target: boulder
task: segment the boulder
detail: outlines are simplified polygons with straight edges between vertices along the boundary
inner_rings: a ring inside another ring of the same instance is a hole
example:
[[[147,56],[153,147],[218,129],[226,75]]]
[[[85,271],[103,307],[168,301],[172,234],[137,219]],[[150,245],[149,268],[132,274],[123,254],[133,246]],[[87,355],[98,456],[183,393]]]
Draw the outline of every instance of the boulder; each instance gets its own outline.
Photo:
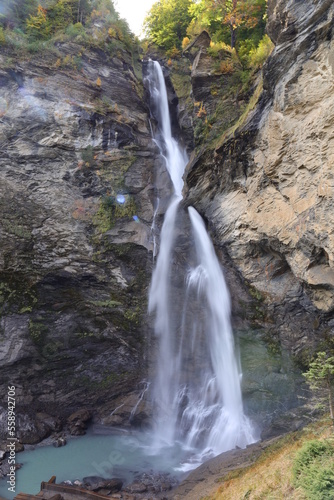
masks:
[[[68,443],[67,442],[66,438],[62,437],[57,438],[53,443],[53,446],[57,448],[64,446]]]
[[[103,489],[107,490],[111,493],[116,493],[121,490],[123,485],[123,481],[119,479],[115,478],[111,479],[106,479],[101,477],[95,476],[90,476],[83,478],[82,483],[83,483],[83,487],[91,491],[99,491]]]
[[[146,492],[148,488],[147,487],[143,482],[134,482],[132,483],[126,487],[126,491],[130,492],[131,493],[142,493]]]
[[[67,421],[69,429],[71,435],[84,435],[87,428],[87,423],[92,417],[92,412],[85,408],[84,408],[75,412],[68,417]]]

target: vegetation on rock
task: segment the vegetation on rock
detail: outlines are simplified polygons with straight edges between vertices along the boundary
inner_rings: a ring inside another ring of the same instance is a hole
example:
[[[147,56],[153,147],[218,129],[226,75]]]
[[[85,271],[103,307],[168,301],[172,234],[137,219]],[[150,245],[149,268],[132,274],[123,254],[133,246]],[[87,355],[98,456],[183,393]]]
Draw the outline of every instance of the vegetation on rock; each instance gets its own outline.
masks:
[[[254,53],[259,49],[258,58],[262,52],[267,54],[267,47],[272,47],[270,40],[265,34],[267,0],[201,0],[197,1],[191,0],[160,0],[154,4],[146,18],[145,25],[149,40],[166,51],[168,56],[173,57],[172,49],[186,49],[193,39],[204,30],[208,31],[214,43],[222,43],[231,50],[235,48],[242,63],[246,68],[257,63]]]
[[[149,40],[159,47],[169,59],[167,63],[170,69],[171,79],[180,102],[181,116],[181,126],[187,135],[191,126],[194,145],[200,148],[205,144],[211,149],[226,140],[228,132],[233,136],[235,130],[243,124],[256,104],[262,91],[262,80],[259,76],[259,71],[275,46],[265,33],[266,17],[266,0],[220,0],[216,3],[211,0],[190,1],[188,9],[191,19],[186,29],[187,36],[180,37],[179,25],[168,22],[168,18],[175,20],[181,18],[177,13],[181,6],[185,9],[185,3],[178,0],[168,0],[155,3],[146,20],[146,27]],[[185,24],[185,16],[181,19]]]
[[[324,352],[318,352],[314,359],[310,362],[308,371],[304,375],[312,390],[316,391],[318,404],[321,404],[325,398],[329,401],[329,406],[331,418],[334,426],[334,356],[329,356]]]
[[[293,466],[293,474],[295,486],[302,488],[306,494],[307,498],[313,500],[328,500],[333,499],[334,483],[334,445],[333,441],[317,440],[311,440],[305,442],[296,455]]]
[[[226,475],[218,480],[221,484],[220,488],[209,496],[205,496],[205,500],[234,500],[238,498],[259,499],[280,499],[287,498],[296,500],[300,499],[321,500],[332,499],[334,482],[333,468],[334,462],[334,445],[331,427],[326,420],[315,423],[301,431],[289,434],[276,441],[265,450],[257,461],[252,465],[239,468]]]
[[[0,45],[7,45],[15,49],[41,51],[46,49],[47,45],[40,45],[41,42],[74,40],[86,46],[101,46],[105,44],[118,48],[118,43],[123,43],[129,50],[133,48],[135,40],[126,21],[120,17],[115,8],[112,0],[56,0],[52,2],[45,2],[41,5],[35,0],[22,1],[18,0],[11,1],[6,0],[4,9],[0,11]]]
[[[193,31],[199,28],[208,28],[214,34],[225,39],[229,36],[230,44],[232,48],[236,47],[239,37],[241,42],[247,41],[248,45],[252,43],[255,37],[253,31],[256,27],[260,32],[264,27],[264,19],[266,8],[266,0],[202,0],[193,4],[191,11],[194,17],[194,21],[191,30]]]

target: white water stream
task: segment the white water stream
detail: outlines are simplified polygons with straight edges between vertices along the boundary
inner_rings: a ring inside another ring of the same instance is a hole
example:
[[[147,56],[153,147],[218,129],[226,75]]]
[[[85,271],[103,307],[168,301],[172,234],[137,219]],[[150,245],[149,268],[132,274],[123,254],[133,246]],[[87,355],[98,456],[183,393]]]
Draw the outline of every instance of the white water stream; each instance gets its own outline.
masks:
[[[195,264],[184,277],[185,285],[184,294],[174,294],[172,283],[173,263],[179,211],[182,195],[184,170],[188,160],[185,153],[172,135],[166,88],[162,70],[158,62],[149,60],[147,77],[152,106],[158,123],[158,130],[155,139],[164,158],[174,189],[174,194],[167,210],[161,232],[160,249],[152,278],[149,296],[149,313],[155,313],[155,333],[159,339],[159,349],[153,395],[156,412],[153,447],[156,451],[166,446],[173,446],[176,440],[197,453],[196,464],[204,458],[237,447],[243,447],[255,441],[251,424],[244,414],[240,384],[240,375],[236,358],[233,335],[230,322],[230,299],[221,268],[201,217],[192,206],[188,209],[196,251]]]

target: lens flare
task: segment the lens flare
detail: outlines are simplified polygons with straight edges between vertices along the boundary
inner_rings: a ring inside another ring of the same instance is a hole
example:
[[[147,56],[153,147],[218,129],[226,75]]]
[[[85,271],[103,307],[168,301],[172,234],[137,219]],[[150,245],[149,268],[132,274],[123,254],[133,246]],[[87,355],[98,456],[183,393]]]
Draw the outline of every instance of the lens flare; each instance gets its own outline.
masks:
[[[120,194],[119,193],[116,197],[116,199],[117,203],[122,204],[124,204],[126,201],[126,199],[124,195]]]

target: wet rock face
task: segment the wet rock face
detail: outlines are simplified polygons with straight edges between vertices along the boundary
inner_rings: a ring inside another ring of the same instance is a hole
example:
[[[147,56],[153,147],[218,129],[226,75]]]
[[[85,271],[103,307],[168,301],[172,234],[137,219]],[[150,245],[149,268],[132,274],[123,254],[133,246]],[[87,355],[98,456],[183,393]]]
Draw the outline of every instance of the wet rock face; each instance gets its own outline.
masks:
[[[102,411],[106,401],[135,389],[143,369],[142,352],[145,326],[140,326],[146,310],[146,298],[152,263],[151,223],[153,215],[153,181],[157,149],[151,139],[147,108],[143,99],[142,85],[131,66],[131,56],[124,51],[110,56],[100,50],[86,49],[81,55],[80,68],[58,62],[78,55],[83,48],[70,43],[58,45],[58,55],[46,52],[27,61],[8,62],[6,53],[0,55],[1,112],[0,127],[1,156],[0,161],[0,309],[0,384],[2,393],[6,395],[7,385],[16,385],[18,409],[36,431],[34,435],[47,434],[46,426],[35,420],[35,412],[45,412],[66,418],[82,405]]]
[[[333,26],[334,7],[331,1],[283,1],[269,2],[268,32],[277,45],[265,66],[263,77],[263,91],[257,107],[238,131],[212,154],[207,152],[192,159],[187,179],[189,203],[195,204],[211,223],[218,246],[223,243],[232,261],[248,284],[258,292],[261,299],[265,301],[281,335],[281,340],[296,351],[313,342],[328,326],[327,322],[334,310],[334,293],[333,214],[331,208],[333,192],[333,182],[331,168],[334,153],[332,137],[334,127],[333,102],[334,79],[333,64],[334,59]]]

